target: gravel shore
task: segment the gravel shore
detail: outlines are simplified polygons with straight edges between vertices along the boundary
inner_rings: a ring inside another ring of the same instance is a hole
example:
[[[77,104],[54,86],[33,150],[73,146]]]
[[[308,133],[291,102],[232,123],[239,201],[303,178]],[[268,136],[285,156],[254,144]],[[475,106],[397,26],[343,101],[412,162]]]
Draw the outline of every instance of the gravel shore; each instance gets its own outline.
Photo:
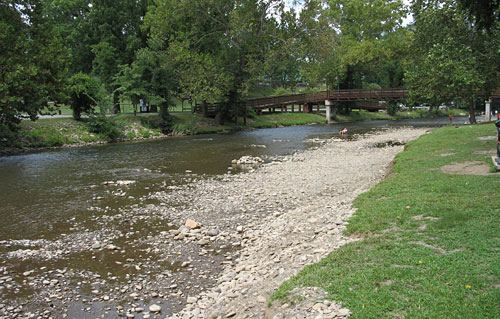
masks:
[[[252,172],[233,176],[221,181],[208,181],[191,191],[191,209],[182,213],[208,227],[223,229],[234,237],[231,241],[240,240],[237,244],[242,246],[238,257],[226,265],[215,286],[197,296],[190,296],[184,309],[170,318],[342,318],[349,315],[349,310],[327,300],[325,293],[317,289],[305,289],[295,292],[302,301],[293,305],[275,303],[270,309],[267,305],[270,296],[281,283],[297,273],[305,266],[317,262],[335,249],[356,239],[343,236],[346,220],[355,212],[351,205],[356,197],[369,189],[384,177],[389,170],[396,154],[402,151],[405,143],[425,133],[426,129],[403,128],[389,130],[348,140],[336,138],[323,142],[321,146],[286,157],[280,162],[273,162],[263,166]]]
[[[270,295],[285,281],[309,264],[317,262],[335,249],[354,240],[342,234],[348,219],[353,214],[352,201],[383,178],[390,168],[395,155],[402,150],[405,143],[425,133],[428,129],[401,128],[384,130],[369,135],[313,140],[318,146],[291,155],[265,159],[264,164],[256,160],[258,166],[247,165],[245,172],[233,174],[234,167],[228,167],[228,174],[207,178],[186,172],[186,183],[181,185],[155,185],[153,193],[137,199],[135,204],[115,210],[99,207],[100,193],[93,197],[89,220],[73,221],[70,233],[61,235],[54,239],[18,240],[0,240],[0,318],[199,318],[343,318],[349,315],[349,310],[328,300],[325,292],[315,288],[293,291],[300,301],[292,305],[275,302],[271,308],[267,306]],[[134,181],[117,181],[103,184],[110,196],[127,196]],[[243,162],[253,162],[250,157]]]

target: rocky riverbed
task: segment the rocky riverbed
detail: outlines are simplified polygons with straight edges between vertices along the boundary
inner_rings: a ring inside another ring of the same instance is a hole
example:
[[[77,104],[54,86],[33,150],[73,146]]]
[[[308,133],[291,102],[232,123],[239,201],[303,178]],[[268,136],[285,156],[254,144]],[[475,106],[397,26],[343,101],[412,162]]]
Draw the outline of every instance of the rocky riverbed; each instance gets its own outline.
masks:
[[[346,221],[354,211],[351,206],[355,197],[375,184],[387,173],[395,155],[402,150],[405,143],[425,133],[425,129],[404,128],[385,130],[371,135],[317,141],[317,147],[288,156],[264,159],[265,163],[258,167],[250,166],[245,173],[233,174],[230,166],[227,174],[213,178],[188,177],[192,182],[179,186],[166,186],[138,200],[137,204],[115,210],[94,206],[92,219],[83,221],[75,220],[70,233],[51,239],[0,241],[0,317],[5,318],[220,318],[342,318],[349,315],[349,310],[327,299],[325,293],[317,289],[304,289],[293,292],[303,300],[293,305],[276,303],[268,309],[267,302],[271,293],[284,281],[308,264],[316,262],[333,250],[355,239],[342,236]],[[116,196],[127,196],[127,189],[133,181],[108,183],[105,187],[111,187],[110,193]]]

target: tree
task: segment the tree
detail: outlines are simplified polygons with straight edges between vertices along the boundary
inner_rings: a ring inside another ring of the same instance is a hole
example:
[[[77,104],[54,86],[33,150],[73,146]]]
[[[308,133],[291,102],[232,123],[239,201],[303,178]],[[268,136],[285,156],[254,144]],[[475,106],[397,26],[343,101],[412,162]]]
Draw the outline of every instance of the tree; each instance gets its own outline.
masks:
[[[136,86],[138,92],[143,93],[151,105],[158,105],[160,108],[160,128],[163,133],[169,133],[172,129],[172,119],[168,109],[171,104],[171,96],[177,91],[178,85],[177,79],[174,71],[169,64],[165,56],[161,50],[163,41],[156,38],[151,38],[148,42],[149,48],[138,49],[135,60],[132,64],[130,73],[137,77],[140,84]]]
[[[72,76],[69,80],[69,99],[70,105],[73,111],[73,118],[80,121],[82,113],[93,113],[94,107],[98,106],[99,102],[103,100],[105,94],[102,89],[102,85],[98,79],[80,72]]]
[[[263,62],[268,46],[270,37],[275,25],[269,15],[274,1],[236,0],[208,0],[203,2],[192,0],[157,0],[147,15],[145,23],[151,30],[154,37],[164,40],[163,48],[166,59],[175,71],[180,80],[181,95],[190,95],[193,99],[223,102],[219,112],[227,117],[232,112],[239,99],[258,78],[262,70],[254,67]]]
[[[15,130],[22,117],[26,115],[32,120],[36,119],[39,111],[47,106],[47,102],[64,100],[65,78],[67,69],[68,55],[53,27],[47,23],[47,18],[43,13],[43,7],[40,1],[4,1],[0,3],[0,45],[2,49],[0,53],[0,131],[9,130]]]
[[[120,71],[119,65],[132,63],[135,57],[135,53],[138,49],[146,47],[148,28],[142,28],[148,5],[152,4],[150,0],[117,0],[113,1],[101,0],[92,1],[78,0],[41,0],[47,3],[47,11],[52,17],[52,23],[65,40],[65,44],[71,52],[71,64],[69,77],[81,72],[90,75],[99,77],[108,92],[113,95],[114,112],[119,112],[120,108],[119,101],[120,92],[115,85],[115,78]]]
[[[361,88],[366,74],[378,65],[391,58],[401,51],[400,46],[405,45],[401,40],[401,24],[406,12],[402,1],[382,0],[308,0],[301,16],[304,43],[305,47],[308,76],[318,79],[322,78],[326,80],[328,87],[339,87],[343,89]],[[343,112],[349,112],[350,105],[345,103]]]
[[[480,1],[468,0],[459,0],[460,5],[469,13],[469,17],[473,23],[477,24],[478,28],[484,28],[489,31],[496,25],[500,22],[500,1],[496,0],[484,0]]]
[[[422,100],[436,106],[443,102],[459,97],[469,102],[470,123],[475,123],[475,102],[478,95],[488,98],[492,90],[498,87],[500,78],[498,70],[490,66],[500,63],[500,54],[498,50],[500,39],[498,29],[489,33],[479,29],[467,19],[467,14],[453,2],[427,1],[418,1],[413,6],[415,20],[413,42],[413,56],[409,59],[408,68],[405,76],[410,90],[410,95],[413,100]]]

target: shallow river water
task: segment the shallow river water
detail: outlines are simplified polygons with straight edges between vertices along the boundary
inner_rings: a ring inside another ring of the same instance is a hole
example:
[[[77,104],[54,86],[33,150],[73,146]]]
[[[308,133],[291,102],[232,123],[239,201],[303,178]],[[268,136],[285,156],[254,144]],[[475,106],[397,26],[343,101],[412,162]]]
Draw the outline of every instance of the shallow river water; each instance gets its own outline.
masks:
[[[68,268],[83,275],[88,271],[103,278],[113,270],[115,263],[121,264],[120,260],[147,258],[147,254],[136,245],[128,242],[130,236],[122,236],[115,241],[122,248],[121,253],[96,266],[96,255],[91,253],[76,253],[63,259],[37,259],[17,257],[11,253],[27,247],[37,247],[73,233],[88,233],[102,231],[102,224],[94,222],[96,215],[108,214],[129,207],[143,207],[158,203],[146,195],[169,186],[174,187],[192,182],[197,179],[229,173],[236,174],[239,169],[231,167],[231,161],[245,155],[259,156],[265,159],[288,154],[313,146],[312,139],[325,139],[338,135],[339,130],[348,127],[349,136],[388,127],[409,126],[439,126],[448,124],[448,119],[385,121],[369,121],[337,125],[317,125],[255,130],[236,133],[169,138],[151,141],[54,150],[0,158],[0,300],[8,301],[0,307],[16,307],[19,302],[29,309],[28,299],[39,290],[34,287],[26,287],[26,271],[42,281],[42,273]],[[128,224],[122,222],[111,230],[124,233],[135,228],[134,238],[145,237],[159,231],[156,226],[164,225],[165,221]],[[134,181],[125,192],[105,184],[110,181]],[[115,272],[113,279],[118,281],[127,279],[129,274]],[[90,291],[76,283],[71,289],[79,289],[82,296]],[[85,317],[84,313],[69,311],[70,317]],[[106,312],[97,306],[92,315],[101,315]],[[175,272],[179,267],[172,264],[166,267]],[[464,123],[465,119],[456,118],[455,121]]]

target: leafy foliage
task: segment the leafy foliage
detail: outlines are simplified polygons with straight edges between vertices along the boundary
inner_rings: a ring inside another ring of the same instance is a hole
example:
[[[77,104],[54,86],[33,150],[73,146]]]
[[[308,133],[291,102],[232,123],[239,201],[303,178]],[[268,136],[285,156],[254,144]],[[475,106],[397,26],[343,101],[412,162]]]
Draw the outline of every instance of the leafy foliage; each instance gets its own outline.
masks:
[[[260,70],[254,66],[264,61],[274,24],[269,14],[272,6],[272,1],[234,0],[230,1],[214,0],[200,2],[192,0],[175,1],[171,0],[156,1],[157,6],[150,10],[146,18],[146,25],[150,28],[154,38],[165,39],[162,45],[162,49],[170,66],[176,70],[176,75],[180,81],[180,95],[190,97],[199,101],[213,101],[228,102],[229,107],[247,92],[248,88],[258,77]]]
[[[98,134],[104,137],[109,141],[115,141],[123,137],[123,135],[117,124],[113,119],[114,118],[109,118],[105,116],[92,116],[84,120],[90,132]]]
[[[82,113],[92,113],[97,105],[100,99],[102,99],[101,83],[95,78],[83,73],[77,73],[69,79],[69,99],[71,107],[73,111],[73,117],[76,121],[80,119]]]
[[[500,53],[497,48],[500,44],[500,34],[498,30],[487,33],[481,30],[467,20],[466,13],[460,10],[457,4],[453,2],[418,1],[412,6],[415,13],[415,30],[413,34],[412,50],[413,54],[409,59],[405,77],[410,90],[410,98],[414,101],[424,101],[435,107],[441,103],[449,101],[454,98],[460,97],[470,102],[470,108],[471,121],[475,123],[475,96],[478,92],[482,92],[484,98],[488,98],[492,90],[500,85],[500,75],[496,69],[490,66],[500,64]]]
[[[47,102],[64,100],[65,79],[68,61],[67,50],[63,47],[61,39],[57,35],[52,25],[48,24],[43,12],[43,4],[39,1],[9,1],[0,2],[0,46],[3,50],[0,50],[0,124],[6,129],[15,130],[22,117],[27,115],[30,119],[35,120],[40,109],[47,107]]]

